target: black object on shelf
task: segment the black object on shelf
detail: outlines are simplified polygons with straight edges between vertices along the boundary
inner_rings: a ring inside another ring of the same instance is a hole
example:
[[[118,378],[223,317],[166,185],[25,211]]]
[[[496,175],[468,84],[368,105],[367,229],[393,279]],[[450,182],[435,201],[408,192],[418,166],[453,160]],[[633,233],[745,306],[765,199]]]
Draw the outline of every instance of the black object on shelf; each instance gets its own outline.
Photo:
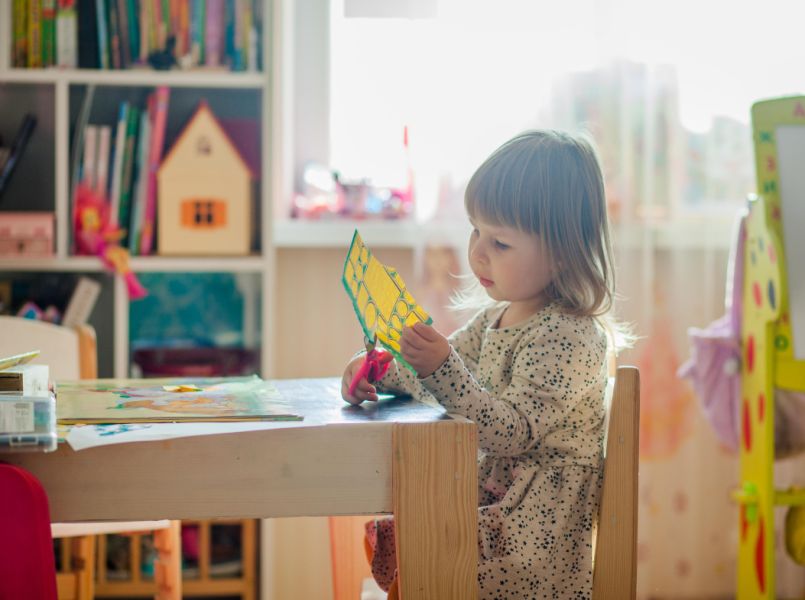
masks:
[[[0,198],[5,189],[26,146],[28,141],[32,134],[37,122],[36,117],[32,114],[28,113],[24,117],[13,142],[7,159],[0,170]]]

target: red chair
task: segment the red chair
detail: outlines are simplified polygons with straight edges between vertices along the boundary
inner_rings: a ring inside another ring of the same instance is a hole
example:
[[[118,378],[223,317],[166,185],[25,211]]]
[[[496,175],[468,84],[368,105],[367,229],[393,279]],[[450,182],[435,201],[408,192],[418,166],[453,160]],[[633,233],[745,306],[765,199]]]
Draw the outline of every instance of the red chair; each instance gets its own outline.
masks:
[[[2,536],[0,546],[0,599],[57,600],[57,591],[48,502],[43,488],[35,477],[20,467],[0,463],[0,529]]]

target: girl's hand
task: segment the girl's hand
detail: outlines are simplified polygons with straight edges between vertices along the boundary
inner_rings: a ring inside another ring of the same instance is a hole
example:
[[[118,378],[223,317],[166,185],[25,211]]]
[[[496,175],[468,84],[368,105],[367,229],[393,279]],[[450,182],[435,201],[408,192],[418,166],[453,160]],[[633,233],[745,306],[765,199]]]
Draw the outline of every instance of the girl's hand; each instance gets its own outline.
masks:
[[[400,343],[402,356],[416,371],[420,378],[427,377],[440,367],[449,356],[451,349],[448,340],[433,327],[420,322],[411,327],[403,328]]]
[[[342,397],[346,402],[357,406],[365,400],[374,401],[378,400],[376,389],[364,376],[356,387],[353,396],[349,392],[349,388],[352,381],[356,374],[360,369],[365,357],[365,352],[351,360],[346,367],[342,379],[342,387],[341,391]],[[383,364],[390,362],[394,357],[388,352],[383,352],[380,356],[378,360]]]

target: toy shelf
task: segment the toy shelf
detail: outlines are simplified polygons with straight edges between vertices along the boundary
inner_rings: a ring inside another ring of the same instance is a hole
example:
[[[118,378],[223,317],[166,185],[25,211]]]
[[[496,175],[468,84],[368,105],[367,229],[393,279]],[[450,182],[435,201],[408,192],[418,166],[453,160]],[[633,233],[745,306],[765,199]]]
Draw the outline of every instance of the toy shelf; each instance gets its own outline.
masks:
[[[3,82],[16,83],[55,84],[92,84],[100,86],[154,86],[189,87],[243,89],[263,89],[266,85],[265,73],[260,72],[249,73],[222,71],[218,70],[160,71],[145,69],[116,70],[80,69],[23,69],[0,69]]]
[[[260,273],[266,268],[265,258],[255,254],[254,256],[230,258],[223,257],[201,258],[169,257],[133,257],[130,262],[131,270],[138,273],[149,272],[215,272]],[[41,272],[80,272],[89,273],[106,271],[99,258],[86,256],[71,256],[59,258],[0,259],[0,272],[36,271]]]

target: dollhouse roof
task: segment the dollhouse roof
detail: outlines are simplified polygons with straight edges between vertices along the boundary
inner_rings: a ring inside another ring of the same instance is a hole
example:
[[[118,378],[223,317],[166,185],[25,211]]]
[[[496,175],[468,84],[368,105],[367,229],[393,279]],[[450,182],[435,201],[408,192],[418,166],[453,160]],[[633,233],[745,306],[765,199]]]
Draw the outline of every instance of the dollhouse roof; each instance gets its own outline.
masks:
[[[233,155],[241,164],[251,180],[257,180],[257,175],[238,147],[234,142],[205,100],[202,100],[183,128],[181,132],[161,163],[159,173],[171,168],[171,163],[178,154],[178,149],[185,144],[191,143],[192,133],[195,128],[206,124],[216,129],[229,148]]]

